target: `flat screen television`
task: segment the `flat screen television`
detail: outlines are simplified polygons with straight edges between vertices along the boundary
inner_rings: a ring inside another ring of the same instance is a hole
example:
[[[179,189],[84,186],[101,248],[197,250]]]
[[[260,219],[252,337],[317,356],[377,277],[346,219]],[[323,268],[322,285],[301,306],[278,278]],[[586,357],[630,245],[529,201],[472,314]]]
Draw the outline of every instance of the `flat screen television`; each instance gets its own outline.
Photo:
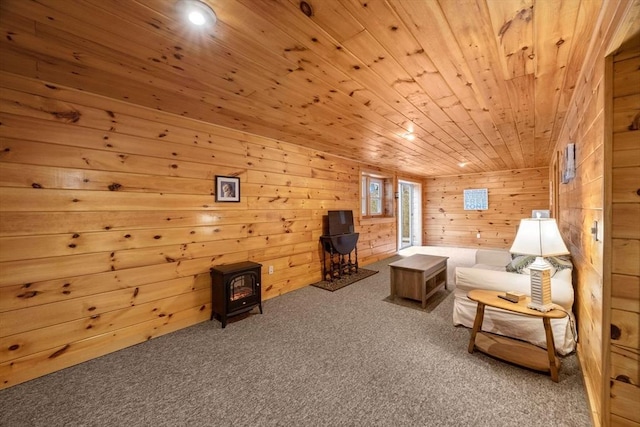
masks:
[[[340,210],[336,211],[328,211],[328,234],[331,235],[349,234],[354,233],[353,211],[349,210]]]

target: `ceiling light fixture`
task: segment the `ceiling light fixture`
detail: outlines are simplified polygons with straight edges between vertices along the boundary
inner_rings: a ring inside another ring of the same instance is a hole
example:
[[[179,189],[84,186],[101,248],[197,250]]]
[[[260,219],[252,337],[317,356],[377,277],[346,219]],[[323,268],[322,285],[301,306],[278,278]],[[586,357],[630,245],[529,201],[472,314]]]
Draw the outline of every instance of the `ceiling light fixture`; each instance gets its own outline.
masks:
[[[206,20],[204,16],[201,12],[197,10],[194,10],[190,12],[189,11],[188,18],[194,25],[196,25],[200,26],[205,24]]]
[[[180,0],[178,3],[179,10],[182,15],[187,17],[190,23],[196,26],[201,27],[207,25],[215,25],[217,18],[215,13],[208,4],[203,1],[197,0]]]

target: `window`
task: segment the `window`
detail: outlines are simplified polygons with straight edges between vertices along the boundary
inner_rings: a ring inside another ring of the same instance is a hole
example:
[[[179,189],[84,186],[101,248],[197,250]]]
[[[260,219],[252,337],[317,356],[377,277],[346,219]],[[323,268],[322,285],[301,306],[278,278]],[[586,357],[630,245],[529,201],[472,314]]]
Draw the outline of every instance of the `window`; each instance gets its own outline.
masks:
[[[376,217],[391,216],[390,213],[393,212],[393,206],[391,186],[392,182],[391,178],[374,175],[363,172],[361,180],[361,215],[364,217]]]
[[[381,179],[373,178],[369,178],[369,192],[368,190],[369,201],[368,205],[369,211],[368,210],[369,215],[381,215],[382,213],[383,187],[383,183]]]

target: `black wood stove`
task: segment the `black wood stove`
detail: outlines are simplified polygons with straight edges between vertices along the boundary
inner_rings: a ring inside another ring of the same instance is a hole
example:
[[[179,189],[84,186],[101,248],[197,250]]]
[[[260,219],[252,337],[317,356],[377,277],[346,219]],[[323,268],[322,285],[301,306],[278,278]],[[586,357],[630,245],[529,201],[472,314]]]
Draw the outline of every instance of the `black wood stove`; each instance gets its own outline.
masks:
[[[247,312],[258,306],[261,314],[263,312],[261,301],[261,269],[262,265],[257,263],[247,261],[245,262],[216,266],[210,269],[212,285],[212,311],[211,320],[215,317],[219,319],[222,324],[222,328],[226,327],[227,319],[232,316]]]

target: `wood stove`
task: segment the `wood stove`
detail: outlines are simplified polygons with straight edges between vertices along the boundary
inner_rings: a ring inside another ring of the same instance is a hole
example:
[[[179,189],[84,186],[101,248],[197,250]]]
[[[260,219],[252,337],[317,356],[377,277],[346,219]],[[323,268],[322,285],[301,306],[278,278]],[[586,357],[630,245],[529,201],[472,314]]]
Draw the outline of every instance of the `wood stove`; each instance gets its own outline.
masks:
[[[220,320],[222,324],[222,329],[226,327],[228,318],[243,313],[247,312],[258,306],[262,315],[261,292],[261,269],[262,265],[254,262],[247,261],[245,262],[216,266],[210,269],[212,285],[212,309],[211,320],[215,317]]]

